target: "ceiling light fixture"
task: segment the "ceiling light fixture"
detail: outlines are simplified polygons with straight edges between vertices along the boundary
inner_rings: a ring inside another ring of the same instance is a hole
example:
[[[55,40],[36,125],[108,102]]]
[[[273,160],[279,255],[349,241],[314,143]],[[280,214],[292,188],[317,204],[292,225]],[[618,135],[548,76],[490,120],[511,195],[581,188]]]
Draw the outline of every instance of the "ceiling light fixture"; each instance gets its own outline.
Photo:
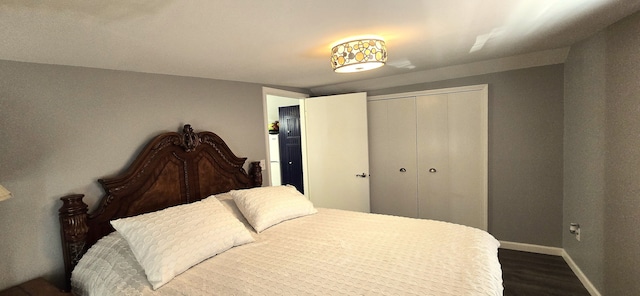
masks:
[[[378,37],[373,37],[369,38],[360,38],[342,42],[332,48],[331,53],[331,62],[333,70],[338,73],[351,73],[369,70],[381,67],[386,63],[387,57],[387,51],[385,41]]]

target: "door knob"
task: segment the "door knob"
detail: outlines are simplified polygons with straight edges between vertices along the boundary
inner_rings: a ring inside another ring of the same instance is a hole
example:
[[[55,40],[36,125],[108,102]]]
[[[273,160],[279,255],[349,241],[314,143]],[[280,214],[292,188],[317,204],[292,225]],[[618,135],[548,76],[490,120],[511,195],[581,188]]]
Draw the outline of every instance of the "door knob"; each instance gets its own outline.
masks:
[[[400,170],[398,171],[402,172],[406,172],[406,169],[404,168],[400,168]]]
[[[438,171],[434,168],[430,168],[429,171],[431,173],[435,173]]]
[[[366,178],[367,176],[367,174],[365,173],[361,173],[363,174],[356,174],[356,177]]]

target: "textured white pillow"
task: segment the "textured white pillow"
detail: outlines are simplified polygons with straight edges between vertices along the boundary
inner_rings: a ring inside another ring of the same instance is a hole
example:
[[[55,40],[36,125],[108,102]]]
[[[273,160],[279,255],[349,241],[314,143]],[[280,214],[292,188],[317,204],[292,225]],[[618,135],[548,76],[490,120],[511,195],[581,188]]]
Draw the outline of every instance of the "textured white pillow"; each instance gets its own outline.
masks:
[[[292,186],[285,186],[260,187],[242,190],[234,190],[230,192],[237,206],[248,221],[258,233],[270,227],[283,221],[311,214],[317,213],[317,211],[309,200]]]
[[[227,193],[217,194],[215,196],[228,211],[231,212],[234,217],[244,224],[250,232],[253,228],[246,219],[238,207],[233,199],[233,197],[228,191]]]
[[[225,251],[233,247],[255,241],[250,233],[215,197],[212,196],[197,202],[172,207],[159,211],[132,217],[110,221],[114,228],[125,238],[137,260],[143,268],[150,284],[157,289],[179,274],[202,261]]]

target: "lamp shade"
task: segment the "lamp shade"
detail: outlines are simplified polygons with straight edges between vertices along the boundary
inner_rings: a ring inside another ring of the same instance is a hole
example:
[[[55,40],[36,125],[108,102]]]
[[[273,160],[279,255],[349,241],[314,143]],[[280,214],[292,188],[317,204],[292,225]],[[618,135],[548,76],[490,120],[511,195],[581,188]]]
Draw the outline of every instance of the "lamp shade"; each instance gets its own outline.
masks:
[[[381,39],[373,38],[364,38],[343,42],[333,47],[331,51],[331,62],[333,70],[338,73],[347,73],[365,71],[381,67],[386,63],[387,57],[387,51],[385,41]]]
[[[11,198],[12,196],[11,192],[10,192],[5,188],[1,185],[0,186],[0,201],[2,201]]]

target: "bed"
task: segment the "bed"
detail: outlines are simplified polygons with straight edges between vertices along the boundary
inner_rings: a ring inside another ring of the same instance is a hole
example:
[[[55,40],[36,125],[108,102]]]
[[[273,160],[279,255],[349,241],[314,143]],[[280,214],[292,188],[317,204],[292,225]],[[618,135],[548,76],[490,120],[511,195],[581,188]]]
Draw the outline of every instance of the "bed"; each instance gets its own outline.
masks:
[[[66,195],[59,210],[67,289],[78,295],[502,295],[502,275],[497,255],[498,241],[485,231],[445,222],[318,208],[291,186],[262,186],[260,162],[252,162],[245,171],[246,158],[238,158],[219,136],[211,132],[194,132],[191,126],[185,125],[181,133],[171,132],[158,135],[146,145],[128,168],[121,175],[98,180],[106,192],[95,211],[89,212],[82,195]]]

